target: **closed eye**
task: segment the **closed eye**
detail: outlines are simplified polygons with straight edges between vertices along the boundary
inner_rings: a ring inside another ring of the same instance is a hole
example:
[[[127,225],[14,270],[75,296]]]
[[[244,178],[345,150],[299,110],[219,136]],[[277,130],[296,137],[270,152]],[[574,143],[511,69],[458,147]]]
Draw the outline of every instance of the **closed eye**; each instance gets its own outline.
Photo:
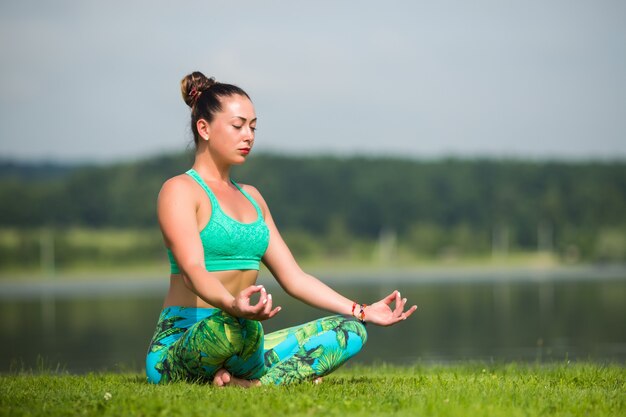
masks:
[[[243,128],[243,126],[232,125],[235,129],[239,130]],[[250,127],[251,131],[256,132],[257,128],[255,127]]]

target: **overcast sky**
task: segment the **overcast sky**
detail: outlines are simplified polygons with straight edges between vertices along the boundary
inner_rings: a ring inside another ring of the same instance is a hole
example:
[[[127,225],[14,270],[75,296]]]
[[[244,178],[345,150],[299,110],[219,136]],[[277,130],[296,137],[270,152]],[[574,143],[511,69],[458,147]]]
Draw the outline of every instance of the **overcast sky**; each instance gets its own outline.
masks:
[[[0,2],[0,158],[73,162],[125,160],[186,149],[190,143],[189,112],[180,95],[179,80],[193,69],[242,87],[253,97],[259,122],[255,150],[304,154],[439,156],[503,156],[570,159],[626,157],[626,2],[621,0],[427,1],[131,1],[21,1]]]

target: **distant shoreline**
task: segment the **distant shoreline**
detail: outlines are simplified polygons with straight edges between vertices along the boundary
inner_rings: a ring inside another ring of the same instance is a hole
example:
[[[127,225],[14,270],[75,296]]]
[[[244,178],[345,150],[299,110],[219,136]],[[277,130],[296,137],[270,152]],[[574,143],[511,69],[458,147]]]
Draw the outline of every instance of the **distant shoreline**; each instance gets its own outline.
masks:
[[[488,267],[484,266],[454,267],[443,266],[429,267],[363,269],[355,268],[348,268],[341,270],[310,270],[311,273],[331,285],[338,286],[344,285],[407,284],[421,285],[428,284],[451,284],[491,282],[511,283],[516,282],[546,282],[626,280],[626,263],[605,265],[555,266],[545,267],[509,266]],[[168,284],[168,278],[165,274],[160,275],[154,271],[139,273],[133,271],[112,273],[76,274],[58,274],[54,276],[35,279],[6,275],[0,276],[0,299],[5,300],[48,298],[66,298],[100,296],[156,296],[165,294]],[[267,271],[262,271],[258,282],[269,287],[279,286]]]

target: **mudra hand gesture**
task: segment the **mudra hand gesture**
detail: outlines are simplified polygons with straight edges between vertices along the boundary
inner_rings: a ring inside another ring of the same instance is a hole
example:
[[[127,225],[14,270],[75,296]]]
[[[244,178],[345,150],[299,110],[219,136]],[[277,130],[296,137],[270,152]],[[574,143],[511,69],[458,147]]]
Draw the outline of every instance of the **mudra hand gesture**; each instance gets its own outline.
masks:
[[[234,316],[253,320],[262,321],[274,317],[281,309],[281,307],[272,308],[272,298],[271,294],[268,294],[263,285],[252,285],[239,292],[232,302],[231,308]],[[251,297],[256,293],[260,293],[260,298],[256,304],[251,304]]]
[[[399,291],[395,290],[394,292],[377,302],[364,308],[365,320],[367,322],[382,326],[390,326],[404,320],[413,314],[417,307],[418,306],[414,305],[404,312],[404,309],[407,299],[402,297]],[[394,309],[391,308],[391,304],[395,301]]]

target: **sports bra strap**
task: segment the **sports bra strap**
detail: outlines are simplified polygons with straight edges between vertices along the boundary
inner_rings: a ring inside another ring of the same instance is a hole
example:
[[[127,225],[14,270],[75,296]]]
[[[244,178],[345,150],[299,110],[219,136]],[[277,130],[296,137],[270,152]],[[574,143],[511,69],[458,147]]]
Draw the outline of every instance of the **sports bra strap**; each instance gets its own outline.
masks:
[[[263,215],[261,209],[254,199],[241,187],[234,181],[231,178],[231,181],[238,189],[252,204],[255,208],[260,219]]]
[[[193,178],[204,190],[209,197],[213,207],[214,208],[219,206],[217,199],[213,193],[200,176],[193,168],[188,170],[186,173],[187,174]]]
[[[193,168],[185,172],[194,179],[205,191],[209,197],[213,208],[217,208],[221,209],[218,202],[216,197],[197,172]],[[257,213],[259,219],[263,217],[262,211],[260,207],[252,197],[241,187],[234,181],[230,179],[231,183],[236,186],[239,191],[251,202],[255,209]]]

